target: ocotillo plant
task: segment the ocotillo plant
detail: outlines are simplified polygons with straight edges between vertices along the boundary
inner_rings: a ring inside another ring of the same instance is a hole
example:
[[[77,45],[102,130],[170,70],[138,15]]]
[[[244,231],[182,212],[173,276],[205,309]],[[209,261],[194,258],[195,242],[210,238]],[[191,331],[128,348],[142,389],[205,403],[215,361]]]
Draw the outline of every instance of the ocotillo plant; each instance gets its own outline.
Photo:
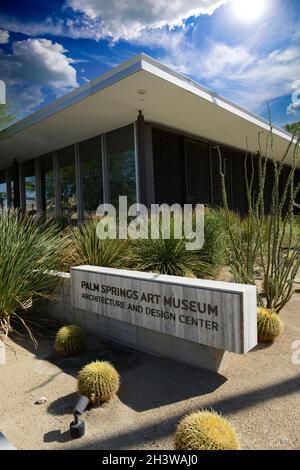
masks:
[[[256,270],[260,270],[262,274],[264,292],[259,292],[258,297],[259,305],[279,312],[291,298],[293,291],[293,284],[300,265],[300,239],[294,220],[294,209],[299,206],[296,201],[300,186],[300,181],[295,182],[295,174],[298,157],[300,139],[296,137],[298,131],[297,127],[281,159],[276,161],[274,150],[274,141],[272,123],[267,137],[266,146],[262,149],[260,136],[258,137],[257,172],[255,172],[254,155],[247,153],[245,157],[245,185],[247,197],[247,217],[239,216],[233,219],[228,204],[225,182],[226,169],[222,166],[222,156],[219,148],[220,168],[225,219],[228,236],[228,250],[231,269],[235,278],[236,282],[255,284],[257,279]],[[292,162],[287,174],[285,165],[288,155],[292,155]],[[266,209],[266,199],[270,196],[269,207]],[[266,182],[268,178],[269,184],[267,189]],[[271,194],[267,195],[270,187]]]

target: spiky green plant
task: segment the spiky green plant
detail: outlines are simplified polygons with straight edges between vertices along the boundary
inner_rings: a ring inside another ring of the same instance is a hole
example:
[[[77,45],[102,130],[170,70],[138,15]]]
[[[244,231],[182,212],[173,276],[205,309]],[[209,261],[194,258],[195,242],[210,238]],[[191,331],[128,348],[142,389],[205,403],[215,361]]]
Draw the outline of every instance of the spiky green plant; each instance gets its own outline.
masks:
[[[265,308],[257,308],[257,320],[258,340],[261,342],[272,342],[278,337],[282,334],[283,326],[282,321],[277,313],[269,309]]]
[[[207,273],[203,274],[216,276],[221,267],[226,266],[227,261],[226,248],[227,234],[224,225],[223,212],[222,208],[205,207],[204,226],[204,244],[202,249],[198,253],[199,258],[207,263],[210,267]]]
[[[64,248],[67,240],[53,221],[46,221],[38,217],[31,217],[24,215],[20,212],[11,210],[0,217],[0,328],[6,335],[13,330],[14,321],[18,319],[27,329],[31,335],[30,329],[23,320],[22,314],[32,306],[36,299],[51,298],[51,293],[59,279],[58,274],[64,265]]]
[[[79,354],[85,350],[87,337],[85,331],[80,327],[76,325],[67,325],[60,328],[56,334],[55,343],[55,349],[59,355],[64,356],[68,356],[75,355]]]
[[[204,410],[200,411],[194,412],[182,419],[178,425],[175,435],[175,446],[176,450],[236,450],[240,449],[240,443],[237,434],[228,421],[215,412]]]
[[[131,259],[132,265],[135,269],[142,271],[148,271],[163,274],[182,276],[192,272],[192,268],[194,259],[194,255],[192,251],[187,251],[182,240],[168,239],[164,239],[160,238],[160,239],[137,240],[132,249]]]
[[[183,237],[183,230],[175,222],[175,218],[171,217],[169,222],[164,222],[160,221],[155,238],[152,233],[151,222],[149,221],[149,238],[132,241],[130,249],[127,256],[129,266],[137,270],[177,276],[207,277],[213,274],[214,270],[213,263],[210,255],[212,251],[212,247],[207,244],[206,251],[200,250],[195,251],[186,249],[186,244],[187,240]],[[177,229],[179,235],[174,236]]]
[[[105,267],[120,268],[125,266],[125,256],[128,244],[127,240],[111,239],[108,238],[104,239],[99,238],[97,234],[97,226],[98,220],[91,220],[82,225],[78,228],[74,228],[71,233],[72,256],[71,257],[73,265],[79,265],[86,264]]]
[[[80,394],[86,396],[92,404],[100,404],[109,400],[116,394],[119,388],[120,382],[119,374],[110,362],[104,361],[95,361],[88,364],[81,369],[78,375],[78,390]]]
[[[227,193],[225,181],[225,170],[222,166],[222,158],[220,150],[219,151],[226,230],[228,234],[228,250],[230,267],[237,282],[251,284],[255,284],[257,279],[256,270],[260,269],[265,291],[258,293],[258,306],[269,308],[279,313],[292,296],[294,280],[300,267],[300,238],[298,229],[294,219],[294,208],[298,207],[297,198],[300,187],[300,181],[296,181],[295,174],[298,158],[300,138],[295,140],[299,127],[294,130],[294,134],[280,160],[275,159],[273,129],[270,121],[270,129],[266,142],[266,148],[262,148],[259,137],[259,151],[257,157],[247,154],[245,158],[245,184],[247,195],[248,214],[246,219],[238,217],[233,227],[227,200]],[[291,154],[292,162],[287,174],[285,174],[285,164]],[[267,177],[271,184],[271,195],[266,185]],[[258,169],[255,173],[254,164],[255,157],[257,161]],[[270,196],[270,207],[266,207],[266,199]]]

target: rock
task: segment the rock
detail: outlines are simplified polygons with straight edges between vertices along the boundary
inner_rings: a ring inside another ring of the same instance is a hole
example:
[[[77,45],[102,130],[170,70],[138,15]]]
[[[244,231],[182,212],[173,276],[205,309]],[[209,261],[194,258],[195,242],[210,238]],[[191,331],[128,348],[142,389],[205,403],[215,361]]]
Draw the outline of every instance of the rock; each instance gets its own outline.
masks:
[[[47,398],[42,396],[43,397],[41,397],[37,400],[35,402],[36,405],[38,405],[46,403],[48,401]]]

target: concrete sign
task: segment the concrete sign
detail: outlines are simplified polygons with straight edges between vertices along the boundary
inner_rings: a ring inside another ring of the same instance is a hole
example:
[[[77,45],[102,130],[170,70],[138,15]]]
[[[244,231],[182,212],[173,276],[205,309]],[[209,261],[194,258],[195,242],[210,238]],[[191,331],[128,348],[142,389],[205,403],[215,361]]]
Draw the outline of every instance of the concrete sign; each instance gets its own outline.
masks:
[[[125,322],[130,324],[212,347],[237,353],[245,353],[253,348],[257,343],[256,296],[256,287],[252,285],[246,285],[148,273],[91,266],[80,266],[71,269],[72,292],[72,303],[73,307]]]

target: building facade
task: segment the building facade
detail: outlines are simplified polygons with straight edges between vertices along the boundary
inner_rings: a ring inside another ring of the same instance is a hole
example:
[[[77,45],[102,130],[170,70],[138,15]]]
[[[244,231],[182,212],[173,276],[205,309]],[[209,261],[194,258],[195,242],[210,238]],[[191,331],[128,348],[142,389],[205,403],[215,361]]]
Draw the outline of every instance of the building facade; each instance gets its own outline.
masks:
[[[149,206],[153,203],[204,204],[218,206],[222,204],[221,181],[219,167],[219,147],[222,157],[222,164],[226,171],[226,184],[229,207],[243,214],[247,210],[245,179],[245,155],[247,150],[252,152],[257,184],[257,160],[256,153],[259,147],[264,148],[268,138],[269,124],[262,119],[182,76],[142,54],[121,65],[105,75],[30,116],[0,133],[0,212],[11,206],[19,207],[30,213],[42,212],[74,224],[92,216],[101,202],[110,202],[117,205],[119,195],[127,195],[129,203],[141,202]],[[291,136],[282,129],[274,127],[273,134],[275,152],[274,158],[280,160]],[[267,208],[270,204],[272,177],[270,170],[267,174],[265,201]],[[283,174],[287,176],[292,160],[292,153],[289,152]],[[296,179],[300,178],[300,174],[297,168]]]

